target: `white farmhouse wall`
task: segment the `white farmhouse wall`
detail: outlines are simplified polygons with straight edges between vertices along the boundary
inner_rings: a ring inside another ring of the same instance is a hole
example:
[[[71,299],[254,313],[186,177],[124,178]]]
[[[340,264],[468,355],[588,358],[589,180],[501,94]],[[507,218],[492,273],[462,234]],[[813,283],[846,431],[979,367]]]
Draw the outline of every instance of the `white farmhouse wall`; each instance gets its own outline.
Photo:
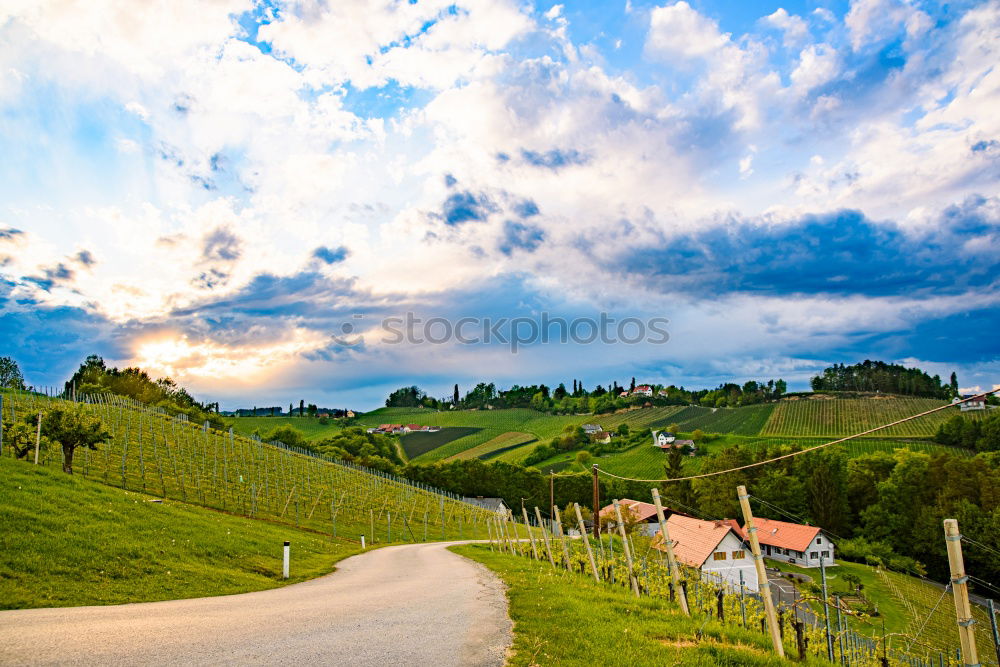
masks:
[[[740,572],[743,576],[743,585],[750,591],[756,592],[759,588],[757,576],[749,548],[744,546],[742,541],[731,531],[720,543],[715,552],[724,552],[726,557],[724,560],[717,560],[711,554],[700,569],[710,580],[717,581],[721,580],[738,591],[740,583]],[[742,558],[733,558],[733,553],[743,551]]]

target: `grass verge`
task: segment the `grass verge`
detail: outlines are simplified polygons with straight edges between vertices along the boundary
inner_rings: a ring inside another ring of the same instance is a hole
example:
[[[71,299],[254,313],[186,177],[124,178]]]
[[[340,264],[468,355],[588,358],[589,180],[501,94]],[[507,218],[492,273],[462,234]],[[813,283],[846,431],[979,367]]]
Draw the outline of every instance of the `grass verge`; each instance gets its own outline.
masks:
[[[509,612],[514,622],[514,641],[508,666],[557,665],[653,666],[676,665],[784,665],[789,664],[773,654],[767,638],[757,632],[703,618],[685,617],[668,601],[649,598],[636,599],[629,592],[604,584],[598,584],[588,577],[554,570],[548,564],[494,552],[484,545],[464,545],[450,548],[455,552],[485,565],[495,572],[508,586]],[[810,657],[805,664],[819,665],[828,663]]]
[[[234,516],[174,501],[153,502],[151,496],[125,491],[47,468],[0,457],[0,609],[114,604],[240,593],[271,588],[333,572],[335,562],[360,551],[359,545],[302,529]],[[292,541],[291,578],[285,581],[280,578],[283,540]]]

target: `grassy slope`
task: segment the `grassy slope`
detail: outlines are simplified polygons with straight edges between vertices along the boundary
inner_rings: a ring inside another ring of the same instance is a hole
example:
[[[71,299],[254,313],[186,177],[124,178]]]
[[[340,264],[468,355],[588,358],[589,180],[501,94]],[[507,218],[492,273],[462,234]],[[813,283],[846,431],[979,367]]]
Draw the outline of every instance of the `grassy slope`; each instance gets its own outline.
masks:
[[[483,545],[452,547],[456,552],[483,563],[498,574],[508,586],[509,610],[514,623],[513,653],[507,664],[512,666],[531,665],[604,665],[608,666],[719,665],[784,665],[788,663],[771,654],[767,638],[760,633],[708,619],[683,617],[668,601],[647,598],[637,599],[622,589],[596,583],[588,577],[554,570],[547,564],[492,552]],[[808,664],[825,664],[810,657]],[[695,639],[699,632],[704,633],[700,641]]]
[[[0,608],[19,608],[110,604],[228,594],[266,589],[329,573],[336,561],[359,551],[359,545],[293,527],[243,518],[174,501],[150,502],[151,496],[125,491],[40,466],[5,458],[0,460],[0,535],[4,535],[0,558]],[[280,579],[283,540],[292,541],[292,578],[285,582]]]
[[[256,430],[264,437],[274,429],[283,426],[290,426],[302,432],[307,440],[313,441],[332,436],[341,430],[340,423],[330,418],[327,425],[320,424],[318,418],[282,417],[269,417],[260,416],[256,417],[232,417],[234,431],[245,436],[251,436]]]

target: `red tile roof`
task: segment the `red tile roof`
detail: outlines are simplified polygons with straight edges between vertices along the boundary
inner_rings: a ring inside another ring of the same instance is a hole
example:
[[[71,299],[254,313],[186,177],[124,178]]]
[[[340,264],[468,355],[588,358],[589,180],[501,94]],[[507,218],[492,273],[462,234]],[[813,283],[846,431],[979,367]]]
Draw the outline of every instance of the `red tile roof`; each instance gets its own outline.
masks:
[[[423,428],[421,425],[415,424],[407,424],[405,428],[406,428],[412,431],[417,431],[422,429]]]
[[[785,522],[755,517],[754,521],[757,528],[758,541],[762,544],[804,552],[820,531],[820,527]]]
[[[639,520],[644,522],[656,517],[656,510],[655,505],[629,499],[619,499],[619,505],[624,518],[624,513],[628,511],[632,512]],[[616,517],[613,504],[609,504],[600,510],[599,515],[602,520],[615,520]]]
[[[678,561],[691,567],[700,568],[716,549],[722,541],[734,528],[726,521],[706,521],[674,513],[667,521],[667,528],[674,543],[674,552]],[[655,548],[664,551],[662,533],[658,531],[652,543]]]

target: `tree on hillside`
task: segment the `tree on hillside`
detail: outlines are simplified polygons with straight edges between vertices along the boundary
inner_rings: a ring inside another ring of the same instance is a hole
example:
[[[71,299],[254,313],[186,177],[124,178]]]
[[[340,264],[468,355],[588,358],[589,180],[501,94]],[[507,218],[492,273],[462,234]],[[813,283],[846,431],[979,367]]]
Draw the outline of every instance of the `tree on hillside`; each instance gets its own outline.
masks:
[[[850,532],[850,521],[846,482],[847,476],[846,458],[843,453],[831,450],[825,450],[810,455],[808,460],[811,470],[806,482],[810,506],[810,515],[816,524],[836,535],[848,536]]]
[[[636,381],[634,375],[631,379],[630,387],[629,389],[630,393],[634,391],[636,386]]]
[[[398,389],[389,394],[385,402],[385,407],[416,407],[421,405],[426,395],[418,386],[410,386]]]
[[[300,417],[304,416],[305,404],[304,399],[300,399],[300,403],[299,414]]]
[[[957,396],[959,393],[959,387],[956,373],[953,371],[950,377],[950,387],[954,396]]]
[[[0,357],[0,387],[22,390],[25,388],[23,377],[18,365],[11,357]]]
[[[287,425],[283,425],[275,428],[261,439],[265,442],[279,441],[288,446],[308,448],[309,444],[302,431]]]
[[[294,416],[294,410],[293,405],[291,402],[289,405],[289,409],[288,413],[290,417],[293,416]]]
[[[310,418],[315,417],[318,411],[318,406],[314,404],[309,404],[307,407],[307,412]]]
[[[576,463],[586,468],[592,463],[593,455],[589,451],[585,450],[580,450],[575,457]]]
[[[453,405],[458,406],[460,399],[459,385],[456,383],[453,389],[453,400],[452,398]]]
[[[3,443],[5,447],[9,447],[14,451],[15,459],[27,458],[29,453],[33,450],[36,440],[37,414],[28,414],[16,421],[7,421],[3,423]],[[39,449],[44,450],[48,449],[49,441],[47,437],[42,437],[39,443]]]
[[[107,441],[112,436],[104,428],[101,419],[87,412],[79,405],[73,404],[64,408],[57,408],[42,416],[41,432],[52,441],[61,445],[63,452],[63,471],[69,474],[73,473],[73,458],[76,448],[84,447],[96,450],[97,444]]]

